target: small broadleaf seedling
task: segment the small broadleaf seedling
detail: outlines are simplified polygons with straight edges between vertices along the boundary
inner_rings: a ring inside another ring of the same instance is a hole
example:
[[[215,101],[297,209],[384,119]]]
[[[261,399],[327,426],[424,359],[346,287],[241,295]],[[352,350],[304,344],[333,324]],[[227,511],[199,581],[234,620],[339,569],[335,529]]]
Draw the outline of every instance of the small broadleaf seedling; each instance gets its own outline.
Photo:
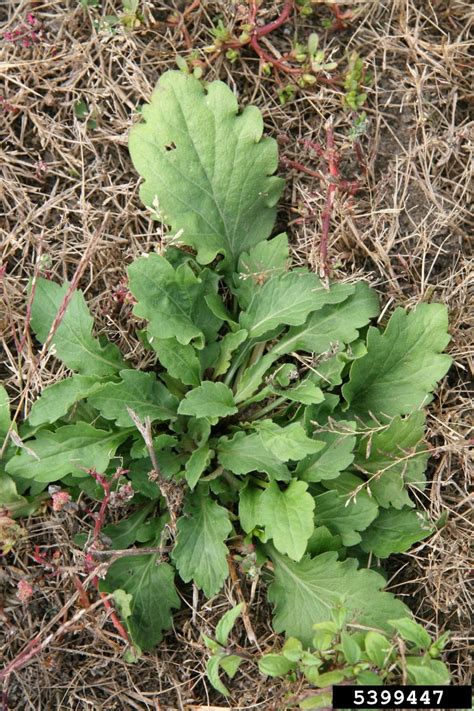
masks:
[[[278,163],[276,141],[263,135],[263,117],[254,106],[240,111],[232,91],[222,82],[204,84],[191,74],[177,71],[164,74],[130,137],[131,159],[143,179],[140,195],[146,206],[168,227],[165,249],[138,257],[128,268],[128,282],[141,341],[157,358],[147,372],[133,369],[115,345],[93,335],[93,323],[82,292],[75,291],[51,337],[50,332],[69,287],[38,277],[32,308],[31,326],[37,337],[74,374],[44,390],[6,451],[0,491],[6,508],[17,500],[25,503],[58,481],[75,497],[82,491],[100,500],[102,493],[90,471],[99,472],[114,489],[127,484],[132,492],[128,519],[105,528],[112,549],[146,546],[148,552],[112,561],[100,589],[114,593],[130,638],[143,651],[159,643],[180,603],[176,588],[191,582],[208,598],[219,592],[228,576],[228,555],[257,550],[258,565],[270,567],[268,597],[274,608],[273,629],[298,639],[306,649],[313,645],[314,624],[326,623],[330,607],[343,603],[348,621],[392,632],[390,621],[411,616],[406,604],[384,589],[386,580],[371,564],[430,536],[434,526],[417,510],[411,492],[423,490],[427,453],[423,411],[452,361],[442,353],[449,340],[445,306],[423,303],[409,312],[398,307],[384,326],[371,325],[379,313],[377,293],[364,281],[326,283],[306,267],[291,267],[287,235],[272,236],[283,180],[275,175]]]

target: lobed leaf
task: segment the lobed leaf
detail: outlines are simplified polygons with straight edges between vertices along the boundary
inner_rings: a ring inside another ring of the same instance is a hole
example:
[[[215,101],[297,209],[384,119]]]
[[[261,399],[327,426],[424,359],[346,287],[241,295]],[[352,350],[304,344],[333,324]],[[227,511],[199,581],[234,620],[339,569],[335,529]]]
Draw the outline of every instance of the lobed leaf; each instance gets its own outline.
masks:
[[[28,449],[23,449],[6,463],[6,471],[12,475],[40,482],[47,483],[59,480],[70,474],[83,477],[87,476],[85,469],[94,468],[100,472],[104,472],[119,445],[130,436],[130,430],[125,430],[118,432],[112,432],[95,428],[91,425],[81,422],[75,424],[63,426],[54,431],[44,430],[40,431],[34,439],[27,442]]]
[[[196,250],[198,262],[208,264],[219,254],[224,255],[227,266],[236,265],[238,256],[269,236],[275,219],[275,206],[283,187],[283,180],[272,175],[277,168],[277,147],[274,139],[262,138],[263,124],[260,112],[254,107],[248,107],[239,113],[236,99],[226,84],[216,81],[205,86],[192,76],[173,71],[162,75],[148,105],[143,108],[143,122],[132,129],[129,144],[130,153],[135,167],[144,179],[140,194],[145,205],[158,209],[162,220],[169,225],[174,233],[181,231],[180,241]]]
[[[399,307],[395,310],[384,332],[372,327],[368,330],[366,355],[354,361],[351,367],[349,382],[343,386],[342,392],[351,411],[365,419],[371,413],[393,416],[407,414],[429,403],[435,384],[446,374],[451,362],[451,357],[441,353],[451,339],[447,332],[448,322],[446,307],[440,304],[420,304],[409,314]]]
[[[116,345],[108,342],[104,347],[92,334],[93,320],[90,314],[82,292],[75,290],[48,349],[69,368],[83,375],[93,375],[97,376],[112,375],[126,366]],[[38,338],[42,343],[46,342],[52,325],[62,305],[69,288],[68,283],[62,286],[43,278],[38,278],[31,313],[31,325]]]
[[[356,619],[358,623],[391,631],[388,619],[410,615],[408,608],[391,594],[383,591],[385,584],[384,578],[373,570],[359,569],[356,559],[347,559],[340,563],[335,552],[324,553],[312,559],[307,556],[298,562],[294,562],[266,544],[274,564],[274,581],[269,588],[268,597],[274,606],[273,626],[276,632],[284,632],[301,640],[304,645],[309,647],[312,643],[312,624],[327,621],[330,609],[335,605],[342,602],[350,617]]]
[[[184,509],[184,515],[178,520],[177,527],[178,534],[176,544],[172,553],[172,558],[184,582],[194,581],[197,586],[202,589],[206,596],[210,597],[219,591],[228,574],[227,558],[228,550],[224,542],[229,534],[232,527],[226,510],[205,494],[204,489],[198,489],[192,496],[188,496]]]
[[[139,555],[124,557],[112,563],[108,570],[106,578],[99,584],[102,592],[113,592],[119,589],[132,596],[129,600],[130,614],[125,621],[133,641],[143,650],[151,649],[163,639],[163,632],[171,628],[172,622],[172,610],[180,608],[180,600],[175,589],[173,568],[169,564],[162,562],[158,563],[157,555]]]
[[[127,407],[134,411],[140,419],[150,418],[151,422],[157,420],[161,421],[172,420],[176,418],[178,401],[156,377],[153,373],[148,373],[136,370],[124,370],[120,372],[121,382],[107,384],[97,392],[88,398],[89,403],[100,412],[105,419],[114,420],[118,427],[130,427],[134,425],[133,421],[127,411]]]
[[[314,529],[314,520],[313,513],[315,505],[314,499],[307,491],[307,484],[300,481],[292,480],[286,490],[281,491],[276,483],[272,482],[260,497],[259,514],[259,522],[264,525],[267,535],[272,539],[277,550],[287,555],[292,559],[297,561],[301,559],[305,552],[308,540]]]

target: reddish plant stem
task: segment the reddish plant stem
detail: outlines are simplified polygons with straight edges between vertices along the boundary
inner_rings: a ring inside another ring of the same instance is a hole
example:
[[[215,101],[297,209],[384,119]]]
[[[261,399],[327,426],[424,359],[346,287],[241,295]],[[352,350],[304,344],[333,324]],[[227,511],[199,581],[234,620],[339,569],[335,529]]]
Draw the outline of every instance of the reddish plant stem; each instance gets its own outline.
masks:
[[[87,470],[91,475],[103,489],[104,494],[99,511],[95,518],[93,534],[93,539],[85,558],[85,564],[87,572],[92,573],[96,572],[97,566],[92,553],[99,543],[101,534],[111,497],[112,483],[127,472],[120,468],[115,472],[110,481],[102,474],[93,469]],[[120,621],[112,605],[106,595],[99,590],[99,578],[97,574],[94,574],[92,580],[97,589],[106,609],[109,613],[110,619],[118,634],[124,639],[127,644],[130,644],[130,639],[126,630]]]
[[[306,140],[302,141],[307,147],[313,150],[321,157],[325,158],[327,162],[328,174],[326,175],[307,166],[297,161],[282,158],[283,164],[320,180],[325,181],[327,188],[324,207],[321,216],[321,231],[319,255],[319,271],[321,278],[327,279],[330,270],[328,252],[330,223],[337,191],[350,195],[355,195],[359,187],[358,181],[348,181],[341,178],[339,167],[340,157],[335,147],[334,131],[331,122],[326,126],[326,146],[324,150],[319,143]]]
[[[289,18],[294,7],[294,0],[286,0],[283,8],[279,16],[275,20],[260,27],[256,27],[254,31],[256,35],[260,37],[269,34],[284,24]],[[253,21],[255,21],[256,13],[257,9],[254,1],[252,11],[254,12]]]
[[[341,12],[340,8],[338,4],[331,4],[330,7],[331,10],[335,16],[335,19],[331,28],[329,29],[336,30],[343,30],[347,28],[346,20],[352,19],[352,12],[349,10],[345,12]]]

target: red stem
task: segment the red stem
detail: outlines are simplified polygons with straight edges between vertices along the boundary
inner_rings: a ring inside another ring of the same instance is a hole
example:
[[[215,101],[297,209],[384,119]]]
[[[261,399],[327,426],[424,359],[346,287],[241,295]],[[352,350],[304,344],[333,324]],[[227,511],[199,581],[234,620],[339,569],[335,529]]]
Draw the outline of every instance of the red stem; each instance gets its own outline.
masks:
[[[289,18],[294,7],[294,0],[286,0],[285,4],[279,16],[273,21],[261,27],[256,27],[253,32],[259,37],[269,34],[278,28],[286,22]],[[255,3],[252,4],[255,6]],[[256,13],[256,7],[255,10]]]

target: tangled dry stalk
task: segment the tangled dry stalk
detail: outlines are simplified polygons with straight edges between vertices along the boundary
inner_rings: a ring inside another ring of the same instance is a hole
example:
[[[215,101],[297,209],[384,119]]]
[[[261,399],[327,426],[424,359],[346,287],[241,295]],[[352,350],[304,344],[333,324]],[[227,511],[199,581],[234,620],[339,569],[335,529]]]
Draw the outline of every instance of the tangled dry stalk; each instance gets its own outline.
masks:
[[[26,284],[41,268],[60,280],[71,278],[81,260],[84,267],[80,281],[100,325],[135,364],[147,362],[121,294],[126,265],[139,253],[155,249],[162,234],[138,200],[137,179],[127,152],[127,132],[138,116],[136,106],[147,100],[158,76],[194,47],[207,79],[223,78],[238,94],[242,104],[253,102],[262,108],[268,131],[278,138],[288,184],[280,225],[290,225],[295,260],[318,268],[320,227],[328,182],[287,166],[301,164],[316,172],[326,169],[308,142],[324,144],[327,122],[331,119],[343,178],[361,182],[356,197],[336,192],[330,227],[329,255],[336,275],[347,278],[363,275],[377,286],[388,314],[396,302],[409,307],[423,300],[443,301],[449,307],[454,364],[430,409],[431,485],[420,502],[436,517],[447,515],[447,522],[436,535],[393,563],[391,584],[434,633],[447,628],[454,631],[448,658],[458,682],[468,680],[469,560],[469,374],[473,367],[472,324],[469,320],[472,217],[469,204],[474,124],[470,116],[469,35],[473,9],[467,0],[357,0],[342,7],[353,14],[342,31],[326,30],[323,21],[334,17],[324,1],[313,0],[313,15],[292,17],[275,32],[260,39],[265,52],[277,58],[289,51],[291,40],[318,32],[327,55],[345,67],[349,53],[357,50],[373,75],[367,104],[368,130],[361,140],[366,170],[361,172],[348,138],[352,122],[337,88],[327,82],[304,88],[282,107],[276,94],[282,77],[264,78],[257,55],[248,46],[235,62],[201,50],[213,42],[211,27],[218,17],[233,29],[243,8],[234,2],[142,2],[144,19],[134,30],[93,23],[103,15],[121,15],[120,0],[104,0],[101,10],[87,9],[77,0],[6,0],[1,7],[0,103],[1,145],[1,293],[0,334],[2,341],[1,375],[22,418],[42,388],[65,373],[51,356],[36,362],[38,347],[28,331]],[[194,709],[217,700],[204,676],[205,650],[199,638],[239,596],[235,582],[208,604],[186,599],[174,630],[159,649],[132,666],[123,662],[121,641],[102,608],[80,615],[30,665],[10,677],[9,703],[17,709]],[[27,522],[28,536],[9,558],[9,567],[0,571],[2,590],[0,609],[3,663],[7,663],[36,635],[68,621],[67,605],[81,609],[73,581],[83,562],[73,535],[88,530],[87,502],[80,502],[78,512],[53,513],[48,504]],[[286,685],[258,679],[244,664],[232,687],[231,708],[281,708]],[[259,588],[240,581],[260,648],[268,650],[276,642]],[[16,599],[16,584],[25,577],[34,584],[34,596],[27,606]],[[41,570],[31,557],[36,544],[57,566]],[[259,12],[266,23],[274,20],[283,3],[265,2]],[[242,627],[234,638],[244,644],[248,638]],[[76,104],[85,103],[87,116],[81,117]]]

